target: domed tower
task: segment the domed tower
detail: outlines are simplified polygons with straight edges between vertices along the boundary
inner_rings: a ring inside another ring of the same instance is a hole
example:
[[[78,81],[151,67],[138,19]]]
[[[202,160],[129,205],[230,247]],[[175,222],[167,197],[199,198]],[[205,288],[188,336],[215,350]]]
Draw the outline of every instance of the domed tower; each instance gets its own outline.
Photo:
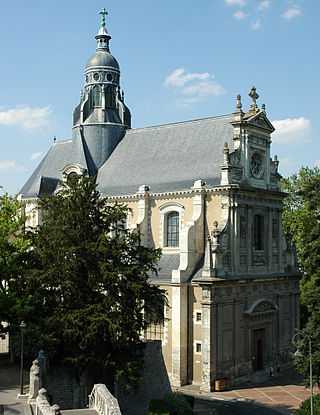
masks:
[[[80,100],[80,104],[75,108],[73,116],[73,140],[82,140],[87,152],[88,159],[87,161],[90,166],[90,175],[94,175],[97,171],[108,158],[116,146],[124,135],[126,129],[131,128],[131,115],[129,110],[124,103],[124,94],[120,92],[120,71],[118,61],[110,54],[109,43],[111,37],[108,33],[105,27],[105,17],[108,13],[103,9],[98,13],[102,15],[101,28],[96,36],[97,44],[96,52],[91,56],[87,63],[85,70],[85,80],[84,93],[81,92]]]

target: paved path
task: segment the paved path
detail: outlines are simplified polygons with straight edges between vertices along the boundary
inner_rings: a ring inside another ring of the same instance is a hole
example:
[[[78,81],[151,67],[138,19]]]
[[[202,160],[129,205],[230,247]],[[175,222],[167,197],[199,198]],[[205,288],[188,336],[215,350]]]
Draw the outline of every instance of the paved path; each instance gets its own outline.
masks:
[[[288,369],[282,373],[277,377],[271,378],[265,381],[257,383],[252,383],[248,382],[240,386],[232,387],[228,391],[218,392],[214,392],[206,394],[199,392],[199,387],[192,385],[188,385],[181,388],[179,390],[184,393],[204,397],[223,399],[231,401],[248,401],[266,405],[272,408],[277,408],[288,413],[291,413],[300,406],[301,402],[310,397],[310,390],[301,385],[302,378],[296,373],[294,369]],[[314,389],[314,393],[320,393],[320,389]]]
[[[18,389],[0,388],[0,415],[24,415],[24,408],[22,404],[22,402],[17,400],[17,396],[19,391]]]

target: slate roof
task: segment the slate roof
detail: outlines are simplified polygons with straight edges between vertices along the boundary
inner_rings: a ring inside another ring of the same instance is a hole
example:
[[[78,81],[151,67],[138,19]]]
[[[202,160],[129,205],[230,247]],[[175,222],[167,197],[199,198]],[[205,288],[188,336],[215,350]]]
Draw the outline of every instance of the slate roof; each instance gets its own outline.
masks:
[[[201,179],[205,181],[208,187],[219,185],[221,176],[220,166],[223,159],[222,153],[224,142],[228,142],[229,148],[233,149],[233,128],[230,123],[233,119],[232,115],[202,119],[137,129],[126,130],[124,136],[105,163],[99,168],[97,178],[98,188],[104,196],[131,194],[135,194],[141,185],[149,185],[151,193],[190,189],[195,180]],[[105,124],[108,131],[101,131],[101,124],[96,124],[96,131],[94,125],[88,127],[84,124],[86,142],[82,140],[80,134],[74,133],[72,140],[65,140],[55,142],[45,157],[20,191],[23,197],[36,197],[45,192],[52,193],[58,180],[62,179],[62,171],[67,164],[78,164],[92,174],[96,173],[92,167],[92,155],[97,151],[102,151],[102,138],[106,135],[109,144],[115,140],[113,135],[114,125],[109,127]],[[91,133],[86,133],[86,128],[94,129]]]
[[[86,169],[87,169],[85,154],[81,140],[62,140],[54,143],[44,158],[30,177],[19,193],[24,197],[35,197],[40,196],[45,193],[53,193],[56,187],[57,182],[63,178],[62,171],[67,164],[77,164]]]
[[[189,189],[197,179],[202,179],[210,186],[219,185],[221,176],[220,168],[223,158],[222,153],[224,142],[228,142],[229,148],[233,149],[233,127],[229,124],[233,119],[232,115],[222,116],[138,129],[128,130],[123,138],[104,165],[99,169],[97,178],[98,188],[104,196],[112,195],[131,194],[136,193],[141,185],[149,186],[151,192],[162,192]]]
[[[172,270],[178,269],[180,264],[180,254],[179,253],[175,254],[163,254],[161,258],[158,263],[159,271],[157,278],[154,274],[150,276],[150,282],[159,283],[170,283],[172,280]]]

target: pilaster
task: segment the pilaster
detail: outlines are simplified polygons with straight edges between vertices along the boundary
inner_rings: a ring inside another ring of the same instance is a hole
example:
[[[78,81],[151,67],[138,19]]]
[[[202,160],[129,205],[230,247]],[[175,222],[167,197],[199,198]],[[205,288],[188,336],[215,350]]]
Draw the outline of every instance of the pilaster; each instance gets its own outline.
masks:
[[[187,284],[172,284],[172,370],[170,378],[171,384],[174,387],[179,387],[187,383],[187,359],[188,331],[188,288]]]
[[[202,285],[202,302],[201,300],[202,309],[202,369],[200,390],[206,392],[212,392],[213,376],[213,355],[212,332],[213,327],[212,320],[212,292],[211,285]]]

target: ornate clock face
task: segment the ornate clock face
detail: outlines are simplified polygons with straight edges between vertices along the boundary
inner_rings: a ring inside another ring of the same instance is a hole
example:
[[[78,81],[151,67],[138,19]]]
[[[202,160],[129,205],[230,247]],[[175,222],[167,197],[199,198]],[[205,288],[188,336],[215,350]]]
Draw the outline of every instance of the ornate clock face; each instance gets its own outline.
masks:
[[[263,170],[263,161],[261,156],[256,151],[252,156],[250,166],[251,172],[254,177],[259,178],[262,176]]]

